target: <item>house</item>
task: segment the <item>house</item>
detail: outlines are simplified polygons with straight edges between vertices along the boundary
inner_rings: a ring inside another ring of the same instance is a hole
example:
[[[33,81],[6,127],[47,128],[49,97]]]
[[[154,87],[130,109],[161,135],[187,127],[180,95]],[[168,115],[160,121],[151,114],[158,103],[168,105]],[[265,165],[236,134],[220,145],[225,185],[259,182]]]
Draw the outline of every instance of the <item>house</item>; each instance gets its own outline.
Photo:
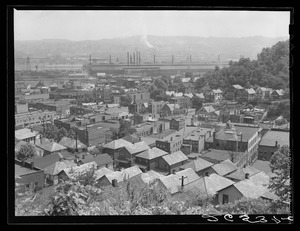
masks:
[[[248,177],[250,177],[260,172],[261,171],[251,166],[248,166],[244,168],[240,168],[236,171],[225,176],[229,179],[236,182],[246,179]]]
[[[288,130],[271,129],[270,131],[269,131],[264,135],[259,143],[258,148],[258,159],[261,160],[265,160],[269,161],[275,152],[281,147],[285,145],[290,147],[290,134]]]
[[[38,132],[33,130],[34,129],[22,128],[24,129],[15,130],[15,138],[21,141],[21,140],[27,142],[34,143],[38,134],[39,134]]]
[[[274,173],[273,174],[270,166],[270,161],[266,161],[260,160],[259,159],[255,161],[251,166],[256,169],[260,171],[262,171],[268,175],[268,176],[272,176]]]
[[[181,170],[185,169],[190,168],[194,170],[198,175],[200,177],[204,177],[205,175],[205,171],[210,167],[214,165],[214,163],[212,163],[200,157],[196,159],[188,162],[180,167]]]
[[[44,142],[40,144],[36,144],[36,147],[42,150],[43,152],[43,156],[52,154],[60,152],[64,150],[67,150],[67,147],[64,146],[55,142],[52,140],[49,141],[51,142]]]
[[[211,175],[203,177],[192,183],[191,187],[192,186],[200,191],[201,191],[205,193],[205,195],[209,195],[214,196],[213,200],[211,203],[215,205],[219,204],[219,195],[222,190],[227,188],[234,184],[235,182],[228,179],[224,177],[214,173],[211,174]]]
[[[26,161],[22,161],[15,159],[15,186],[17,196],[21,196],[25,194],[27,192],[33,192],[35,189],[44,187],[44,170],[34,165],[34,161],[29,163]]]
[[[180,170],[180,167],[186,163],[188,159],[188,158],[183,152],[179,150],[180,151],[175,152],[171,154],[160,156],[162,157],[157,158],[155,165],[154,171],[161,172],[165,175],[171,174],[176,172]]]
[[[205,97],[203,93],[199,93],[194,95],[196,95],[196,96],[203,100],[205,99]]]
[[[58,184],[59,179],[63,178],[59,175],[64,169],[74,167],[78,165],[74,163],[74,162],[66,160],[60,160],[62,161],[58,161],[49,166],[45,168],[44,169],[45,179],[47,183],[47,185],[54,185]]]
[[[90,154],[86,152],[82,152],[78,153],[74,153],[76,154],[71,156],[72,157],[68,157],[65,159],[70,160],[77,164],[78,166],[81,165],[95,161],[94,160],[94,155]]]
[[[187,109],[182,108],[177,104],[165,104],[161,109],[161,117],[163,117],[175,115],[185,114],[186,110]]]
[[[238,169],[236,165],[232,163],[229,159],[228,159],[216,164],[215,164],[211,166],[204,172],[205,176],[209,176],[209,175],[214,173],[219,175],[221,176],[225,176],[236,171]]]
[[[102,186],[107,186],[112,185],[115,181],[116,179],[116,183],[119,183],[134,177],[142,173],[142,172],[139,167],[135,166],[133,166],[120,171],[119,171],[108,173],[99,178],[97,182],[97,185]]]
[[[212,121],[217,121],[219,118],[219,114],[220,112],[214,109],[214,107],[210,105],[211,106],[205,106],[198,110],[196,113],[199,117],[201,119],[206,121],[210,120],[208,121],[214,120]]]
[[[70,179],[77,179],[78,177],[88,173],[92,171],[92,172],[97,170],[97,166],[96,162],[92,161],[93,162],[86,163],[79,166],[74,166],[66,168],[62,171],[61,172],[60,174]],[[59,177],[60,179],[60,176]]]
[[[148,137],[141,137],[141,141],[147,142],[146,143],[150,148],[154,148],[156,145],[156,138]]]
[[[248,176],[243,180],[237,182],[231,185],[230,186],[219,191],[218,196],[218,203],[223,204],[236,201],[244,197],[247,198],[251,198],[255,199],[262,198],[267,198],[272,200],[271,198],[277,199],[276,198],[276,196],[272,193],[271,193],[267,187],[269,183],[269,178],[265,173],[261,172],[257,173],[252,176]]]
[[[101,167],[100,169],[96,170],[94,174],[95,176],[95,181],[97,181],[102,177],[107,174],[111,173],[115,172],[114,171],[110,169],[105,167]]]
[[[118,139],[110,142],[104,145],[103,146],[103,152],[104,152],[110,155],[113,159],[115,161],[117,155],[120,155],[118,154],[120,150],[120,149],[124,147],[125,146],[131,145],[132,143],[122,139]]]
[[[171,98],[169,102],[171,104],[177,104],[181,107],[179,108],[189,108],[191,104],[191,100],[190,100],[193,96],[193,94],[189,93],[191,94],[186,94],[183,96],[176,96]]]
[[[219,89],[214,89],[210,91],[207,94],[207,99],[211,101],[212,102],[217,102],[221,100],[222,100],[223,96],[222,94],[224,93]]]
[[[140,176],[144,183],[149,184],[151,182],[155,181],[155,180],[160,178],[164,176],[164,175],[158,173],[152,170],[149,171],[145,173],[140,174]]]
[[[256,95],[256,91],[252,88],[248,89],[246,89],[246,90],[248,94],[248,101],[253,100],[254,99]]]
[[[68,151],[74,153],[76,150],[76,148],[78,152],[83,151],[87,149],[87,146],[81,142],[68,137],[64,137],[57,143],[66,147]]]
[[[119,153],[116,157],[115,161],[116,161],[118,166],[129,167],[134,163],[135,157],[138,154],[146,150],[150,149],[150,148],[144,141],[140,141],[140,142],[133,144],[127,145],[120,149]]]
[[[274,91],[270,88],[260,87],[258,88],[257,88],[256,92],[258,97],[262,99],[269,99],[270,97],[271,92],[272,92]]]
[[[153,169],[158,166],[157,158],[168,154],[168,153],[158,148],[155,147],[151,149],[148,149],[135,156],[135,165],[136,165],[142,169],[140,170],[148,171]]]
[[[170,121],[170,129],[173,129],[178,131],[183,128],[185,127],[185,119],[183,118],[172,118]]]
[[[233,85],[232,94],[233,92],[233,100],[240,101],[247,101],[248,99],[248,93],[245,88],[244,88],[241,86],[237,84],[235,85]]]
[[[152,117],[155,117],[155,115],[160,114],[161,110],[161,109],[165,103],[164,101],[152,101],[150,104],[151,109]]]
[[[158,186],[165,189],[166,190],[172,195],[176,194],[177,193],[185,188],[190,184],[200,179],[198,175],[190,168],[188,168],[186,169],[175,173],[177,174],[172,174],[158,178],[157,183]]]
[[[114,162],[110,155],[109,155],[105,153],[103,154],[102,154],[94,156],[93,162],[94,161],[95,161],[97,165],[97,169],[99,169],[105,167],[109,169],[113,170],[113,164]]]
[[[277,100],[282,98],[284,94],[284,92],[281,88],[280,90],[276,90],[272,91],[272,93],[270,95],[272,100]]]
[[[65,160],[70,157],[72,157],[72,156],[69,152],[65,151],[63,151],[59,153],[56,153],[48,155],[41,157],[30,159],[29,158],[26,162],[29,164],[33,163],[37,168],[43,169],[61,160]]]

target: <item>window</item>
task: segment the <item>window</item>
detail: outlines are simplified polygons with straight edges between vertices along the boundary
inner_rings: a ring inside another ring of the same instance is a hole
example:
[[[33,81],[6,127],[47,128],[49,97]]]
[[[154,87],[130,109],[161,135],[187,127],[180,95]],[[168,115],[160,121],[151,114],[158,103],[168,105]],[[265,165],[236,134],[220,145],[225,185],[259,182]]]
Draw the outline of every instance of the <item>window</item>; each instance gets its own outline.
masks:
[[[38,187],[38,182],[35,182],[34,185],[35,188]]]
[[[205,172],[205,176],[209,176],[209,172]]]
[[[228,196],[229,195],[223,194],[223,204],[229,203],[228,202],[229,198],[228,200]]]
[[[26,184],[25,186],[25,190],[28,191],[30,190],[30,184]]]

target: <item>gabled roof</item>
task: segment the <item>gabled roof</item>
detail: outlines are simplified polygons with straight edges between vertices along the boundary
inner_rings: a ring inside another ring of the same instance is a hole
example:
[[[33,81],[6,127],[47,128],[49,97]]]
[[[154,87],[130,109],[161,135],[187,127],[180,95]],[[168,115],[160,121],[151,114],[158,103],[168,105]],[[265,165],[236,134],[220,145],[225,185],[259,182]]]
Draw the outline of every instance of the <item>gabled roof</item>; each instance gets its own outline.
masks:
[[[253,166],[254,168],[264,172],[267,174],[271,172],[270,163],[270,161],[267,161],[257,160],[252,164],[252,168]]]
[[[249,93],[247,94],[256,94],[256,91],[252,88],[248,89],[245,90]]]
[[[212,107],[214,106],[208,105],[210,106],[205,106],[200,110],[203,110],[208,113],[214,112],[216,110]]]
[[[201,94],[195,94],[196,96],[202,99],[206,98],[205,97],[203,93],[199,93]]]
[[[98,156],[94,157],[94,161],[96,162],[98,166],[100,166],[108,164],[113,163],[113,160],[110,155],[109,155],[105,153],[104,154],[96,155]]]
[[[197,157],[197,159],[187,163],[181,166],[180,168],[184,168],[185,169],[190,168],[194,170],[196,172],[200,171],[209,167],[215,164],[212,163],[207,161],[206,160],[199,157],[198,159]]]
[[[184,184],[188,184],[197,180],[200,178],[192,168],[187,168],[187,169],[176,172],[176,174],[174,175],[178,176],[178,177],[180,180],[183,175],[184,179]],[[181,183],[181,180],[180,181]]]
[[[150,149],[150,148],[146,143],[145,141],[141,141],[137,143],[124,146],[125,150],[126,148],[130,154],[134,154],[137,153]]]
[[[119,140],[115,140],[108,143],[102,146],[105,148],[111,149],[115,150],[121,148],[125,146],[127,146],[133,144],[127,141],[122,139],[117,139]]]
[[[170,166],[183,161],[188,160],[188,157],[181,151],[176,151],[178,152],[174,152],[174,153],[162,156],[162,158],[166,161],[169,166],[170,164]]]
[[[239,169],[236,171],[226,176],[227,178],[239,180],[244,180],[245,178],[246,173],[250,174],[249,175],[249,177],[260,172],[261,171],[250,166],[245,167],[247,168],[243,168]]]
[[[76,178],[76,176],[78,176],[89,171],[97,169],[97,165],[96,162],[92,161],[93,162],[86,163],[79,166],[70,167],[65,169],[64,170],[68,177],[72,178]]]
[[[208,194],[212,194],[213,195],[217,193],[219,191],[229,186],[234,184],[235,182],[232,181],[228,179],[217,174],[214,173],[209,176],[210,177],[205,176],[204,179],[206,189]]]
[[[236,170],[237,170],[237,166],[232,163],[229,159],[223,161],[219,164],[216,164],[212,166],[212,167],[217,174],[221,176],[227,175],[228,174]]]
[[[236,89],[240,89],[238,90],[245,89],[243,87],[237,84],[235,85],[231,85]]]
[[[56,162],[53,164],[45,168],[44,167],[44,172],[45,174],[56,175],[58,174],[63,170],[69,167],[73,167],[78,166],[75,163],[67,160],[63,160],[65,161],[60,161]]]
[[[175,108],[179,108],[181,107],[177,104],[165,104],[171,109],[169,110],[174,111]]]
[[[154,180],[164,176],[165,175],[163,175],[152,170],[149,171],[141,174],[141,178],[145,183],[149,183]]]
[[[44,142],[41,144],[36,144],[36,146],[43,150],[51,152],[62,151],[60,150],[65,150],[68,148],[64,146],[57,143],[53,141],[51,143],[51,141],[49,142]]]
[[[133,177],[142,173],[142,172],[138,166],[132,166],[134,167],[127,168],[122,171],[119,171],[106,174],[98,179],[102,179],[100,178],[105,177],[110,181],[108,182],[112,183],[112,180],[115,179],[118,181],[116,182],[121,182],[125,180],[125,179],[129,179]]]
[[[73,156],[70,153],[66,152],[60,152],[61,156],[58,153],[56,153],[48,155],[41,157],[30,159],[25,162],[29,163],[34,162],[34,166],[38,167],[39,168],[43,169],[51,165],[60,160],[61,157],[62,155],[62,157],[66,159],[68,157]]]
[[[98,180],[99,179],[106,174],[113,173],[114,171],[109,169],[105,167],[103,167],[93,173],[95,174],[95,180]]]
[[[258,185],[252,182],[252,181],[247,180],[243,180],[238,182],[233,185],[244,197],[249,198],[258,198],[268,191],[268,189],[267,188],[262,186],[263,185]]]
[[[144,159],[151,160],[157,158],[161,156],[167,155],[168,153],[158,148],[154,147],[155,148],[149,149],[137,155],[136,157],[139,157]]]
[[[60,144],[68,148],[75,149],[76,147],[76,140],[73,139],[68,137],[64,137],[57,143]],[[77,147],[80,148],[86,148],[87,146],[78,140],[77,141]]]
[[[193,97],[193,94],[191,93],[187,94],[184,94],[184,96],[191,98]]]

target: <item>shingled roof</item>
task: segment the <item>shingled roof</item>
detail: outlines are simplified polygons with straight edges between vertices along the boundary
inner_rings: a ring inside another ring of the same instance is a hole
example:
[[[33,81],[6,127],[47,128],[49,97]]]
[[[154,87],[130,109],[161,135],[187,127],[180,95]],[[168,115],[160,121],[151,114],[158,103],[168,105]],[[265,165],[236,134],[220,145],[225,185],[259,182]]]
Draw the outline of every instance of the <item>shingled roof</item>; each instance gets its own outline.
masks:
[[[184,169],[191,168],[196,172],[200,171],[209,167],[215,164],[212,164],[214,163],[209,162],[204,159],[200,158],[197,158],[197,159],[187,163],[181,166],[180,168]]]
[[[66,160],[63,161],[60,161],[56,162],[53,164],[45,168],[44,171],[45,174],[56,175],[58,174],[63,170],[69,167],[74,167],[78,165],[73,162]]]
[[[137,155],[137,157],[143,158],[144,159],[151,160],[161,156],[163,156],[167,154],[168,154],[168,153],[158,148],[154,147],[155,148],[149,149]]]
[[[44,142],[41,144],[36,144],[36,146],[43,150],[51,152],[62,151],[60,150],[65,150],[68,148],[64,146],[53,141],[49,141],[51,142]]]
[[[137,153],[150,149],[150,148],[146,143],[145,141],[141,141],[137,143],[124,146],[125,150],[126,148],[130,154],[134,154]]]
[[[68,137],[64,137],[57,143],[64,146],[68,148],[75,149],[76,147],[76,140],[73,139]],[[87,146],[78,140],[77,141],[77,148],[86,148]]]
[[[183,161],[188,160],[188,158],[183,152],[179,150],[180,151],[174,152],[174,153],[162,156],[162,158],[166,161],[169,166],[170,164],[170,166]]]
[[[217,193],[219,191],[229,186],[234,184],[235,182],[232,181],[228,179],[217,174],[214,173],[209,176],[209,177],[206,176],[202,179],[204,179],[206,189],[208,194],[212,194],[213,195]]]
[[[61,152],[60,154],[56,153],[48,155],[41,157],[30,159],[25,162],[29,163],[33,162],[36,167],[43,169],[53,164],[61,159],[61,156],[65,159],[73,155],[69,154],[71,153],[65,152]]]
[[[125,146],[131,145],[133,144],[127,141],[122,139],[117,139],[119,140],[115,140],[108,143],[102,146],[105,148],[111,149],[115,150],[121,148]]]
[[[236,171],[226,176],[228,178],[236,180],[244,180],[247,173],[248,175],[249,173],[249,177],[254,175],[255,174],[260,172],[260,170],[253,168],[255,167],[247,166],[248,167],[239,169]]]
[[[228,158],[227,160],[225,160],[218,164],[213,165],[212,167],[217,174],[221,176],[227,175],[228,174],[236,170],[237,170],[237,166],[232,163]]]

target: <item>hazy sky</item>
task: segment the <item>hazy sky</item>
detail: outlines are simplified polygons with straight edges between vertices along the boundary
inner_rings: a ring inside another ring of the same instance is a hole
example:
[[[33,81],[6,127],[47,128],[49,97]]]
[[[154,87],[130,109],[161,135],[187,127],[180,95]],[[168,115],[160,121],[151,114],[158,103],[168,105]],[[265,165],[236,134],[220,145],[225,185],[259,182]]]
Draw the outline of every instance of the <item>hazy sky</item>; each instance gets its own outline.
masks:
[[[135,35],[159,35],[170,36],[175,35],[212,37],[232,37],[255,36],[259,35],[268,37],[289,36],[288,32],[288,28],[290,20],[290,12],[286,11],[199,11],[20,11],[14,10],[14,20],[15,40],[22,40],[56,39],[83,40],[96,40],[106,38],[125,37]]]

